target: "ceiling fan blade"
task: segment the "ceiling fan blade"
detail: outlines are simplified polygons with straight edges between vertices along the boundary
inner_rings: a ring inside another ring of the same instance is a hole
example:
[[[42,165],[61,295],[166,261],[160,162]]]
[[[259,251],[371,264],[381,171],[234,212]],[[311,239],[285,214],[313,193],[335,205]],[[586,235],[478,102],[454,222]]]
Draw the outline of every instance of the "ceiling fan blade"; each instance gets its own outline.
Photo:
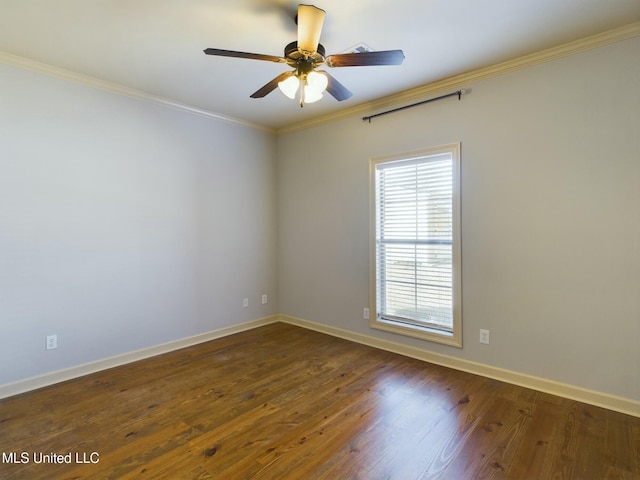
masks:
[[[354,94],[350,91],[342,84],[327,72],[325,71],[317,70],[327,76],[328,84],[326,90],[329,94],[331,94],[336,100],[341,101],[346,100]]]
[[[312,5],[304,5],[300,4],[298,8],[298,14],[297,18],[298,28],[298,48],[303,51],[307,52],[311,54],[315,53],[317,50],[326,12]]]
[[[252,98],[262,98],[273,91],[274,89],[278,87],[278,83],[279,83],[294,75],[296,71],[286,71],[266,84],[250,96]]]
[[[259,54],[249,53],[230,50],[217,49],[213,48],[208,48],[204,50],[205,54],[209,55],[230,57],[250,59],[268,61],[282,63],[286,63],[286,59],[281,57]]]
[[[388,65],[401,65],[405,57],[402,50],[389,50],[387,51],[380,51],[357,53],[338,54],[327,56],[326,63],[330,67],[365,66]]]

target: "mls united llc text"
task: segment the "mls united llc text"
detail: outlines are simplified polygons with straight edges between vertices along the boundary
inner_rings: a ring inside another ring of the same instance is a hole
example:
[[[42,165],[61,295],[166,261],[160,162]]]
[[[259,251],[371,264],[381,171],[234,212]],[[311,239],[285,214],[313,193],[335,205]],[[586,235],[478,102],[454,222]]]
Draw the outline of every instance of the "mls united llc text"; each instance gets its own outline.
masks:
[[[99,461],[99,452],[71,452],[64,454],[60,454],[53,452],[48,453],[38,452],[26,452],[2,452],[2,464],[27,464],[31,463],[38,464],[97,464]]]

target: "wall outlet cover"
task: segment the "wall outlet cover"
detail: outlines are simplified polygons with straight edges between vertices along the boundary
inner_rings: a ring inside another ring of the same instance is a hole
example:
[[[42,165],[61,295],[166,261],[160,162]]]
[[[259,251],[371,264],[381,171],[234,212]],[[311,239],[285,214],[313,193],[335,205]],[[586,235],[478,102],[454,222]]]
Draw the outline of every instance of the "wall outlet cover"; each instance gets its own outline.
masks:
[[[46,337],[46,349],[49,350],[56,349],[57,347],[57,335],[50,335]]]

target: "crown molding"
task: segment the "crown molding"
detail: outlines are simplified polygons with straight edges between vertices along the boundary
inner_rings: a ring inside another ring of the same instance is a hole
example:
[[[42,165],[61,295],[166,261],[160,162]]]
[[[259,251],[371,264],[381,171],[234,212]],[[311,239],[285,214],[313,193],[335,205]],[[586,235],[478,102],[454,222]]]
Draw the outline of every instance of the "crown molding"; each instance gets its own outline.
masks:
[[[635,37],[640,35],[640,21],[618,28],[491,66],[468,72],[379,99],[364,103],[330,114],[276,129],[244,120],[202,109],[111,82],[71,71],[33,60],[0,51],[0,63],[46,75],[109,92],[126,96],[208,118],[273,134],[285,134],[310,128],[334,121],[358,115],[369,115],[374,112],[399,106],[404,103],[418,101],[427,96],[439,94],[449,89],[457,90],[470,83],[500,75],[575,54],[587,50]]]
[[[26,58],[0,51],[0,62],[10,66],[49,76],[116,94],[126,96],[208,118],[273,134],[277,130],[251,122],[217,113],[185,104],[163,97],[154,95],[115,83],[64,69]]]
[[[363,103],[350,108],[302,122],[283,127],[277,130],[277,134],[285,134],[310,128],[349,117],[370,115],[383,110],[400,106],[404,103],[419,101],[430,95],[441,94],[447,90],[457,90],[464,87],[470,83],[475,82],[565,57],[584,51],[632,38],[640,35],[640,22],[636,22],[614,29],[564,44],[493,65],[454,76],[369,102]]]

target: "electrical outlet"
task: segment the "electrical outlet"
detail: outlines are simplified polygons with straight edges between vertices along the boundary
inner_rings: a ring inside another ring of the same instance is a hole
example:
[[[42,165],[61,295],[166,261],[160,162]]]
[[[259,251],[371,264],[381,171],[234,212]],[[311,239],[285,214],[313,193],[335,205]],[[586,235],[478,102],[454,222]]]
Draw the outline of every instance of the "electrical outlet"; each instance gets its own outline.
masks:
[[[268,303],[268,296],[267,294],[263,294],[261,300],[262,304],[264,305]]]
[[[46,350],[50,350],[58,348],[57,347],[57,335],[50,335],[46,337]]]
[[[249,303],[249,299],[248,298],[244,298],[243,300],[243,304],[242,304],[244,308],[248,307]]]
[[[481,329],[480,330],[480,337],[479,339],[480,343],[485,344],[489,344],[490,342],[490,334],[489,330]]]
[[[367,307],[363,308],[363,318],[365,319],[369,319],[370,317],[370,312],[369,308],[365,308]]]

